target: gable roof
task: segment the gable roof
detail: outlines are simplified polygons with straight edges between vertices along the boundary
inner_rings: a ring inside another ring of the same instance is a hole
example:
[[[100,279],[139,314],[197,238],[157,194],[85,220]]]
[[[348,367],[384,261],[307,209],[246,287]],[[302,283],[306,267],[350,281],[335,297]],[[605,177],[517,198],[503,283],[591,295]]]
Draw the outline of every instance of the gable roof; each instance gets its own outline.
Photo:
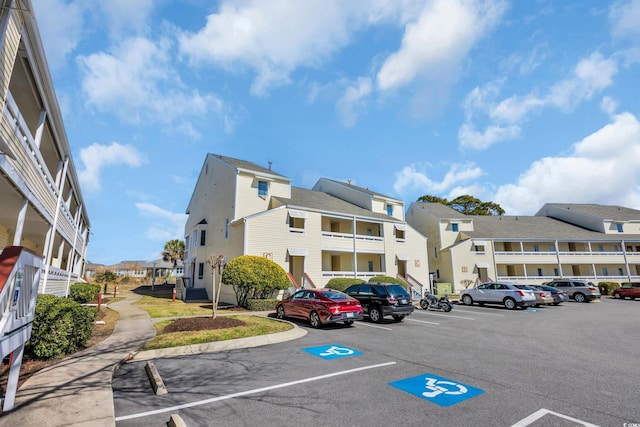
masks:
[[[211,154],[210,152],[209,156],[215,157],[231,166],[236,169],[255,172],[261,174],[277,176],[288,181],[290,179],[285,176],[275,172],[272,169],[263,167],[255,163],[248,161],[233,158],[216,154]]]
[[[633,209],[615,205],[583,204],[561,203],[546,203],[535,215],[547,215],[546,208],[549,207],[553,207],[567,211],[575,212],[604,220],[621,221],[640,221],[640,211]]]
[[[272,197],[288,207],[292,207],[342,214],[379,219],[387,221],[399,222],[392,217],[385,214],[373,212],[326,193],[314,190],[310,190],[292,186],[291,189],[291,198],[284,198],[276,196]]]
[[[415,208],[417,207],[423,209],[429,214],[437,218],[442,219],[468,219],[473,218],[456,210],[448,206],[444,205],[440,203],[430,202],[413,202],[411,206]]]
[[[328,181],[330,181],[348,188],[351,188],[369,195],[378,197],[391,200],[398,201],[399,203],[403,203],[402,201],[392,197],[370,190],[367,188],[360,187],[350,183],[346,182],[339,181],[327,178],[322,178]]]

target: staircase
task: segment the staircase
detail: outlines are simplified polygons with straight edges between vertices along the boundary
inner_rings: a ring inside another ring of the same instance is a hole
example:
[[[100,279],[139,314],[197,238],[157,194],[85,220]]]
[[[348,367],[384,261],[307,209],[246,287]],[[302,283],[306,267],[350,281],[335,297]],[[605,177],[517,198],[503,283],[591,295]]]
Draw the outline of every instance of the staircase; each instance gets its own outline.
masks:
[[[185,288],[186,294],[185,301],[210,301],[210,299],[205,288]]]

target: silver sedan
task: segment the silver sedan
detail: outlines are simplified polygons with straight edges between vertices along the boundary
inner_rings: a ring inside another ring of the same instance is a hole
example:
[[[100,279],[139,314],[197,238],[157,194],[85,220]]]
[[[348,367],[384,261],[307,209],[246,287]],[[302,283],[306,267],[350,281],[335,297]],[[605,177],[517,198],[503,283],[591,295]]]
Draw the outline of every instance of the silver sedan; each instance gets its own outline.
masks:
[[[529,289],[519,289],[514,283],[500,282],[486,282],[474,288],[463,290],[460,295],[460,300],[466,305],[471,305],[475,303],[482,305],[486,303],[491,304],[503,304],[506,308],[511,310],[521,306],[523,308],[536,305],[536,298],[534,292]]]

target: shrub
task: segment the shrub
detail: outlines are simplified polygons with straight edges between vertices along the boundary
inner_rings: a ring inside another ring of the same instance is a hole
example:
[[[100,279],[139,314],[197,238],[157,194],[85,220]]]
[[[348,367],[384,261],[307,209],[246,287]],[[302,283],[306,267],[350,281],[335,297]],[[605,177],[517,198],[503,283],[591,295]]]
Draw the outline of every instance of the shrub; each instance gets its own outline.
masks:
[[[248,299],[263,299],[270,298],[276,290],[287,289],[290,284],[289,278],[283,269],[276,263],[266,258],[257,256],[246,255],[235,258],[228,262],[222,274],[222,283],[233,286],[238,305],[246,308]]]
[[[81,304],[91,303],[97,301],[101,286],[99,284],[83,283],[75,283],[70,286],[69,294],[69,298]]]
[[[371,278],[368,282],[376,282],[389,283],[398,284],[404,286],[405,286],[405,283],[399,279],[393,277],[387,276],[375,276]]]
[[[33,359],[55,359],[71,353],[84,346],[92,333],[98,310],[94,307],[84,306],[70,299],[49,295],[42,294],[37,297],[34,321],[31,336],[25,347],[26,354]]]
[[[362,283],[363,281],[362,279],[352,278],[332,278],[327,282],[326,288],[330,288],[335,290],[342,291],[347,290],[345,289],[354,284]]]
[[[599,282],[598,285],[599,290],[602,295],[610,295],[612,291],[619,287],[619,283],[615,282]]]
[[[274,298],[269,298],[267,299],[247,299],[247,304],[246,309],[253,311],[270,311],[275,310],[276,305],[278,302],[278,300]]]

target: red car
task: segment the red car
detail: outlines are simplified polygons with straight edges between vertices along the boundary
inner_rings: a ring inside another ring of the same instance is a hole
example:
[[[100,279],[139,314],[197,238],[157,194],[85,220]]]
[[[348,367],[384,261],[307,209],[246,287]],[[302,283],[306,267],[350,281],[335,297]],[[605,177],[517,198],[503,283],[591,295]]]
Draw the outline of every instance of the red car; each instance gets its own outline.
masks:
[[[361,320],[363,317],[363,310],[359,301],[349,296],[342,292],[330,289],[303,289],[296,292],[288,299],[284,299],[277,304],[276,309],[277,318],[282,319],[288,317],[308,320],[312,327],[319,328],[324,324],[342,322],[348,326],[352,325],[355,320]]]
[[[612,293],[613,298],[623,298],[621,299],[629,298],[633,299],[640,298],[640,282],[629,282],[627,283],[622,283],[620,288],[615,289]]]

